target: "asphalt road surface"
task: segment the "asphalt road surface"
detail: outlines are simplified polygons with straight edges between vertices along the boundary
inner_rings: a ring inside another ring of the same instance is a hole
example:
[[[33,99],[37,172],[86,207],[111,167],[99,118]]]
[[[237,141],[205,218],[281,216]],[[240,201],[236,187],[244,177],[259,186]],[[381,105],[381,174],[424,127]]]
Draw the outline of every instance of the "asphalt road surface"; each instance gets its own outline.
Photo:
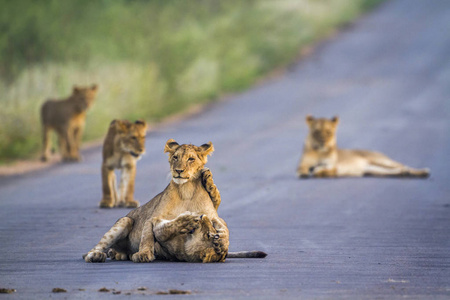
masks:
[[[168,161],[162,150],[167,139],[174,138],[181,143],[201,144],[212,140],[216,150],[208,164],[223,198],[219,213],[228,223],[230,230],[230,251],[263,250],[269,254],[265,259],[229,259],[223,264],[206,264],[159,262],[144,264],[108,261],[103,264],[87,264],[80,257],[91,249],[116,220],[128,213],[127,209],[101,210],[97,206],[101,197],[100,178],[101,148],[84,151],[84,162],[77,164],[60,164],[25,175],[0,178],[0,288],[13,288],[18,291],[1,299],[92,298],[141,298],[174,289],[192,292],[186,296],[174,295],[165,297],[274,299],[283,298],[368,298],[372,299],[413,298],[449,299],[450,292],[450,0],[400,0],[387,2],[323,45],[313,54],[292,68],[285,74],[211,106],[198,115],[153,128],[147,139],[147,155],[139,162],[135,196],[142,202],[148,201],[168,185]],[[295,173],[307,129],[304,119],[306,114],[329,117],[339,115],[341,119],[338,141],[341,147],[377,150],[413,167],[430,167],[432,176],[427,179],[360,178],[299,180]],[[67,293],[51,293],[55,287],[67,289]],[[105,286],[110,292],[97,292]]]

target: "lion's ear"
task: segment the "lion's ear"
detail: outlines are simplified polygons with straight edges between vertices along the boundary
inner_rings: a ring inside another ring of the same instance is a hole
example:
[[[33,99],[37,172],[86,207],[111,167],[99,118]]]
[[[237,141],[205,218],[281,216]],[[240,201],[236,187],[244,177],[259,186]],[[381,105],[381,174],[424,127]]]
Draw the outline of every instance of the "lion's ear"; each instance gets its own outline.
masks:
[[[214,148],[212,142],[210,142],[205,144],[204,144],[199,147],[197,147],[197,152],[198,150],[199,154],[204,155],[204,156],[211,155],[214,150]]]
[[[97,84],[93,84],[91,87],[91,91],[92,90],[96,91],[98,89],[98,85]]]
[[[306,118],[306,122],[309,126],[314,120],[314,117],[310,115],[307,115]]]
[[[339,122],[339,117],[338,116],[334,116],[331,120],[334,124],[336,126]]]
[[[74,85],[73,88],[73,94],[78,94],[80,90],[80,88],[78,86]]]
[[[128,132],[130,125],[131,125],[129,121],[125,120],[115,120],[110,124],[114,126],[115,126],[117,132],[124,133]]]
[[[141,127],[141,130],[145,132],[146,131],[148,127],[147,123],[143,120],[136,120],[135,123],[136,126]]]
[[[169,139],[166,143],[164,150],[164,153],[174,153],[179,146],[179,144],[173,139]]]

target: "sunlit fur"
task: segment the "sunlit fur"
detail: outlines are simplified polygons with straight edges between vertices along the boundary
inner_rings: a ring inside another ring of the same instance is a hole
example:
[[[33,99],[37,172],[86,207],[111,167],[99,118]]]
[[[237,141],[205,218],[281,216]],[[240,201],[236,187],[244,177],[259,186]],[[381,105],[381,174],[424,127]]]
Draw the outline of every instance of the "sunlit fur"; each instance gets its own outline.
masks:
[[[229,232],[225,221],[218,216],[217,209],[220,202],[220,197],[217,189],[212,180],[211,172],[204,166],[207,161],[207,155],[211,154],[214,149],[212,143],[205,144],[201,146],[187,145],[180,145],[173,140],[169,140],[165,146],[164,151],[169,154],[169,161],[172,177],[186,181],[181,184],[172,179],[166,189],[147,203],[130,212],[126,217],[122,218],[106,233],[102,239],[85,257],[85,262],[103,262],[107,252],[110,248],[114,259],[130,259],[134,262],[150,262],[157,258],[174,260],[206,262],[223,262],[228,252],[229,238]]]

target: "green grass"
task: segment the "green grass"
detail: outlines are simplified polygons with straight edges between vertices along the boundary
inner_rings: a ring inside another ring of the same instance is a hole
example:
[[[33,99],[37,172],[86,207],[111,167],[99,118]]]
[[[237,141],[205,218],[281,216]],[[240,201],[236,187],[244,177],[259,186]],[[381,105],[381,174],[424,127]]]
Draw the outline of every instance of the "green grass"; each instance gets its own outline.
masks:
[[[110,121],[115,118],[158,120],[195,104],[212,101],[227,92],[243,90],[269,71],[293,61],[303,47],[327,35],[338,26],[348,22],[382,0],[245,0],[198,0],[194,1],[160,0],[147,1],[139,0],[79,0],[73,1],[45,0],[0,0],[0,105],[0,161],[9,161],[19,158],[33,157],[40,148],[40,131],[39,108],[46,99],[67,97],[74,84],[100,84],[99,97],[88,116],[85,139],[94,139],[103,136]]]

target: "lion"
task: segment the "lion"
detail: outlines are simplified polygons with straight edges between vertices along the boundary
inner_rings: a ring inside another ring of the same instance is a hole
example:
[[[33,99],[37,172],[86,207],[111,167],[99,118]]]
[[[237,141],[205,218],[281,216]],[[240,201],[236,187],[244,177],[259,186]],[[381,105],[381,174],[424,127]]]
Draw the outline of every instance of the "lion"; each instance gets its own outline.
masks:
[[[297,170],[298,177],[307,178],[311,176],[318,177],[335,177],[352,176],[356,177],[365,176],[392,176],[425,177],[429,177],[429,169],[418,169],[412,168],[393,160],[385,155],[377,152],[362,150],[356,150],[338,149],[336,141],[336,131],[339,120],[338,116],[331,119],[317,118],[307,115],[306,120],[309,127],[309,133],[306,139],[303,151]]]
[[[48,160],[50,152],[50,145],[49,134],[52,129],[57,133],[59,142],[59,149],[61,153],[63,161],[80,161],[81,157],[79,152],[81,143],[81,139],[85,125],[86,113],[93,103],[97,94],[98,86],[95,84],[90,87],[78,87],[74,85],[72,95],[65,99],[61,100],[48,100],[41,106],[41,117],[43,137],[43,150],[41,158],[44,162]]]
[[[102,190],[103,194],[102,199],[99,205],[102,208],[122,207],[135,208],[139,206],[139,202],[134,199],[134,188],[136,172],[136,163],[145,152],[145,142],[147,127],[146,121],[139,120],[132,123],[126,120],[113,120],[110,125],[103,145],[103,160],[101,168],[102,184]],[[116,177],[114,171],[116,169],[121,169],[121,177],[118,191],[116,187]]]
[[[180,145],[171,138],[165,145],[164,152],[168,153],[172,179],[164,191],[159,194],[142,206],[133,210],[126,216],[118,220],[114,225],[103,237],[98,244],[83,257],[86,262],[105,262],[108,252],[111,258],[118,260],[131,260],[136,263],[150,262],[156,259],[164,259],[193,262],[201,262],[208,263],[225,261],[228,254],[229,238],[229,232],[226,222],[218,216],[217,211],[221,201],[220,194],[213,181],[211,171],[204,167],[207,162],[207,158],[214,150],[211,142],[198,146],[187,144]],[[230,257],[263,257],[264,252],[246,252],[230,253]]]

